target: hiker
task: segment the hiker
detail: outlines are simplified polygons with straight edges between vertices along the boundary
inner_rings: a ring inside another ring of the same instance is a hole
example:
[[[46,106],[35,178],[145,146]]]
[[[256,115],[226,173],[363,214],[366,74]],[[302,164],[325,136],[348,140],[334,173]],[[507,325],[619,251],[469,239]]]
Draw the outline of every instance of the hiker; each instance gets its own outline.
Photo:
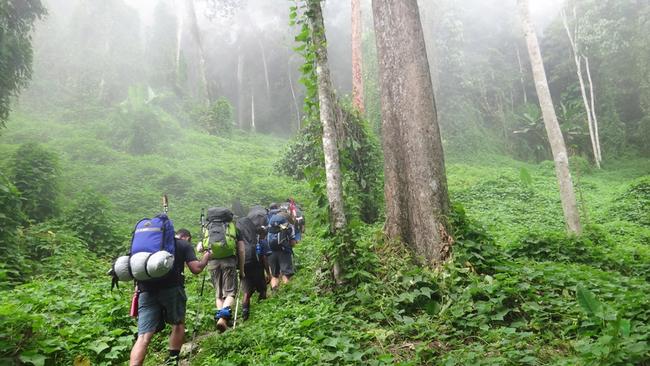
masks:
[[[305,221],[304,216],[300,207],[298,204],[296,204],[293,198],[287,198],[287,209],[290,215],[290,222],[294,225],[295,231],[295,238],[297,244],[301,241],[301,237],[305,230]]]
[[[212,254],[208,263],[212,284],[215,289],[215,301],[217,310],[214,317],[219,331],[224,332],[232,315],[232,307],[236,300],[238,288],[238,271],[240,281],[245,278],[244,262],[245,258],[245,252],[244,242],[240,232],[233,221],[233,213],[229,209],[221,207],[208,208],[207,217],[207,223],[202,241],[197,246],[197,251],[211,250]]]
[[[237,221],[237,227],[241,233],[245,244],[245,263],[244,270],[247,276],[241,281],[243,295],[242,308],[242,319],[247,320],[250,313],[250,303],[253,294],[257,291],[260,300],[266,299],[267,295],[267,284],[270,280],[271,276],[267,258],[271,251],[266,244],[266,240],[260,240],[260,238],[264,239],[266,234],[265,227],[267,224],[267,210],[260,206],[254,206],[249,212],[247,216],[242,218]]]
[[[183,272],[185,263],[193,274],[199,274],[207,265],[211,252],[205,252],[199,262],[196,256],[191,243],[191,233],[185,229],[181,229],[176,232],[175,244],[176,248],[173,267],[168,275],[159,279],[155,279],[144,281],[137,281],[138,301],[138,336],[130,355],[130,366],[139,366],[143,364],[149,344],[154,334],[163,329],[166,323],[171,324],[172,328],[169,340],[169,361],[173,364],[178,365],[181,347],[183,343],[185,329],[184,324],[187,297],[184,288],[184,277]]]
[[[267,241],[272,253],[269,258],[269,264],[272,276],[271,281],[271,289],[276,291],[279,286],[281,279],[284,284],[289,282],[294,273],[293,260],[292,256],[293,252],[293,248],[296,244],[295,235],[295,228],[289,221],[289,212],[280,208],[278,212],[272,215],[268,223],[268,228]]]

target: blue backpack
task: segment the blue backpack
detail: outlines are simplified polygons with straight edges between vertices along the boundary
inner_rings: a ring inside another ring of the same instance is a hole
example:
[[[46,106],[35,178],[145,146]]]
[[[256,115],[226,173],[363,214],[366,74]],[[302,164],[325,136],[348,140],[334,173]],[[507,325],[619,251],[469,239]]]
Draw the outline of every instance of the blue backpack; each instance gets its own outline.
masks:
[[[290,240],[292,240],[294,235],[294,229],[283,214],[274,214],[270,219],[268,225],[267,241],[271,250],[276,251],[284,250],[288,248],[290,249]]]
[[[145,217],[136,224],[132,235],[130,252],[128,256],[122,256],[117,259],[109,272],[113,279],[112,288],[117,285],[117,281],[129,281],[135,279],[139,281],[145,281],[165,277],[173,267],[176,249],[175,234],[173,224],[166,214],[162,213],[150,219]]]
[[[167,215],[163,213],[151,218],[144,218],[137,223],[133,232],[130,255],[133,255],[140,252],[154,253],[159,251],[164,250],[173,255],[175,254],[175,233],[172,220],[169,219]]]

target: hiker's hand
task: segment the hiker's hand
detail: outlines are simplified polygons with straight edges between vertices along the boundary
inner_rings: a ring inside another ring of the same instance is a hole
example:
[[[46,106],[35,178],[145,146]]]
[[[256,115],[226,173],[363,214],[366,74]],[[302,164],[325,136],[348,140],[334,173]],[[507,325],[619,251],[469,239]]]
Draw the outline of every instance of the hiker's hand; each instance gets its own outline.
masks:
[[[204,252],[203,256],[204,258],[208,257],[209,258],[212,253],[211,250],[208,250]]]
[[[240,280],[244,280],[245,278],[245,271],[241,270],[243,271],[239,271],[239,276]]]

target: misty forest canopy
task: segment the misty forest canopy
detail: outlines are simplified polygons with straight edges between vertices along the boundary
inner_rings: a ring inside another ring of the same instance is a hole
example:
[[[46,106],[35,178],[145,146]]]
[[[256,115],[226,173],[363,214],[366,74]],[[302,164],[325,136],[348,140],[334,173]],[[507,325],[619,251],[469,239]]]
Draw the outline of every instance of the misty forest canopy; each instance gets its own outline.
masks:
[[[198,277],[185,272],[187,298],[186,331],[182,365],[300,365],[304,364],[371,365],[650,365],[650,4],[644,0],[324,0],[0,0],[0,256],[0,365],[126,365],[138,328],[128,313],[132,292],[129,283],[112,292],[106,272],[117,256],[130,252],[133,224],[160,211],[160,195],[168,194],[173,225],[199,235],[201,207],[230,206],[241,217],[251,207],[295,198],[307,218],[307,229],[295,250],[296,273],[292,281],[261,303],[254,296],[250,319],[223,334],[214,333],[214,290]],[[161,364],[166,356],[169,327],[152,340],[145,365]]]

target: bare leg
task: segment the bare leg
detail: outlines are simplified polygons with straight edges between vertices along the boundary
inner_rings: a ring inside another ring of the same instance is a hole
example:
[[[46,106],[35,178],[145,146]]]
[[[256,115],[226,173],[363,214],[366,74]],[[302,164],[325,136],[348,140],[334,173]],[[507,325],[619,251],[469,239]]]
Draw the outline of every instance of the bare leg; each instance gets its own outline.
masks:
[[[272,290],[275,290],[279,287],[280,281],[279,277],[272,277],[271,280],[271,286]]]
[[[172,329],[169,341],[169,350],[180,350],[182,346],[184,338],[185,331],[184,322],[176,325],[172,325]]]
[[[291,278],[290,276],[283,275],[282,278],[282,282],[285,284],[289,283]]]
[[[147,352],[147,348],[152,338],[154,333],[150,332],[151,333],[139,334],[135,343],[131,351],[130,358],[130,366],[141,366],[143,363]]]

